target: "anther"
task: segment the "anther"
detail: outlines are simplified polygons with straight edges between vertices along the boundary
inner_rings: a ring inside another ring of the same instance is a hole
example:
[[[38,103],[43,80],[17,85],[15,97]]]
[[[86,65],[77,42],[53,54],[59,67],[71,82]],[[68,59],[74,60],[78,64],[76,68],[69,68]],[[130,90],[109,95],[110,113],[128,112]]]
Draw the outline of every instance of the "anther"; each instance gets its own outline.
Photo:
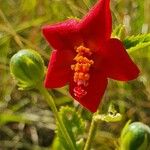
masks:
[[[94,61],[89,59],[88,56],[90,56],[92,53],[90,49],[83,46],[80,46],[76,48],[77,55],[76,56],[74,59],[76,62],[76,64],[72,65],[71,64],[71,69],[74,70],[74,78],[73,76],[74,81],[77,85],[74,89],[74,95],[79,98],[80,98],[86,95],[87,93],[85,89],[84,91],[84,87],[87,87],[88,86],[88,82],[90,78],[89,70],[90,70],[91,65],[95,64],[94,63]]]
[[[92,53],[90,49],[88,48],[83,47],[85,46],[79,46],[76,50],[76,52],[81,53],[81,54],[86,53],[86,54],[91,55]]]

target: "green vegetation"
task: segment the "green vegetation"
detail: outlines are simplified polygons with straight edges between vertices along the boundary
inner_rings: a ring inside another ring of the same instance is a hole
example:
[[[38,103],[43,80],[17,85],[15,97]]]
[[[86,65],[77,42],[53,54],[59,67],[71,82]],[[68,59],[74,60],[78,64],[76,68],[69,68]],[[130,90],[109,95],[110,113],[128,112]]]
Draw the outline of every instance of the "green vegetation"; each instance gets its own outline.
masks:
[[[35,49],[42,57],[46,66],[48,65],[51,49],[44,39],[41,33],[41,27],[45,24],[49,24],[65,20],[66,18],[73,17],[81,18],[92,7],[96,0],[0,0],[0,149],[5,150],[50,150],[61,150],[58,139],[55,135],[56,123],[52,112],[47,104],[42,100],[44,99],[37,90],[33,89],[34,90],[19,91],[15,80],[12,77],[9,69],[10,59],[13,55],[21,49]],[[98,129],[92,144],[93,150],[115,150],[119,145],[118,139],[124,126],[129,119],[133,121],[140,121],[150,126],[150,45],[150,34],[146,34],[150,32],[150,17],[149,13],[150,9],[150,0],[139,0],[135,1],[131,0],[111,0],[111,6],[113,21],[113,36],[118,36],[124,43],[130,55],[141,70],[141,73],[137,80],[125,83],[111,80],[106,93],[101,104],[101,114],[107,114],[108,116],[103,115],[103,121],[98,122]],[[55,100],[57,108],[60,109],[60,117],[64,117],[62,120],[71,126],[78,125],[77,128],[73,128],[71,132],[73,138],[79,142],[77,144],[81,150],[82,148],[83,141],[87,136],[92,117],[91,113],[83,109],[74,103],[68,93],[68,87],[56,89],[53,89],[50,93]],[[122,120],[119,122],[106,122],[104,121],[114,118],[108,114],[109,105],[113,104],[114,108],[122,115]],[[75,118],[74,122],[66,118],[67,116],[67,112]],[[60,107],[68,105],[74,109],[69,108],[67,109]],[[80,136],[74,136],[72,132],[80,133]],[[56,131],[61,137],[61,134],[58,127]],[[84,129],[86,134],[84,136],[83,134]],[[61,116],[64,112],[66,116]],[[123,28],[120,24],[124,24]]]

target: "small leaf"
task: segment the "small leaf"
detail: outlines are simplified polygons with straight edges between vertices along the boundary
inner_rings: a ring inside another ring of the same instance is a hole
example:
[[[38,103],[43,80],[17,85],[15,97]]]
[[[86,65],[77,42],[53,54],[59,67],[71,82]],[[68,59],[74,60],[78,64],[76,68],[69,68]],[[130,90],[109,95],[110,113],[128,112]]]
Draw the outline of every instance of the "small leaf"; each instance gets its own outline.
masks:
[[[98,114],[95,116],[94,117],[95,121],[99,121],[99,120],[107,122],[116,122],[121,121],[123,116],[115,110],[115,108],[113,104],[110,104],[109,108],[108,109],[108,113],[106,114]]]
[[[123,25],[119,25],[113,30],[112,37],[120,39],[124,44],[124,45],[126,48],[127,50],[128,48],[128,52],[130,52],[144,48],[150,46],[150,33],[148,34],[141,34],[134,36],[136,35],[125,37],[125,26]]]
[[[60,110],[59,114],[71,138],[73,142],[76,147],[77,150],[81,150],[82,149],[84,144],[83,143],[82,134],[83,134],[85,129],[85,125],[82,119],[79,114],[78,114],[74,108],[66,107],[62,107]],[[63,136],[59,127],[57,125],[57,135],[59,139],[60,144],[65,148],[63,149],[67,149],[69,150],[70,148],[70,147]]]
[[[118,122],[122,120],[122,115],[119,113],[118,113],[114,115],[110,114],[105,114],[97,115],[93,118],[97,121],[102,120],[102,121],[109,122]]]
[[[125,36],[125,26],[120,24],[121,25],[119,25],[113,30],[112,37],[114,37],[120,39],[120,40],[124,40]]]
[[[128,49],[130,51],[132,51],[143,48],[150,46],[150,33],[148,34],[141,34],[136,36],[132,36],[126,37],[123,41],[124,44],[127,50]]]

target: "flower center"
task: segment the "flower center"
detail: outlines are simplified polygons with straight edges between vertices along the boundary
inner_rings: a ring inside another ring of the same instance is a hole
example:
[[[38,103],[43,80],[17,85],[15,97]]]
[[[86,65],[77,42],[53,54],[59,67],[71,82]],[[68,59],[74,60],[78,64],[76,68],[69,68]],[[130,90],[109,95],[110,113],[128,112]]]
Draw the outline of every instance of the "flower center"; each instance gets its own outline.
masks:
[[[88,57],[92,55],[92,53],[90,49],[83,46],[80,46],[76,48],[77,55],[76,55],[74,59],[76,62],[76,64],[72,65],[71,64],[71,68],[74,72],[74,82],[76,83],[76,87],[74,89],[74,95],[79,98],[81,98],[87,94],[87,90],[86,92],[85,87],[89,86],[88,85],[88,82],[90,78],[90,74],[89,73],[91,65],[95,64],[94,63],[94,61],[88,58]]]

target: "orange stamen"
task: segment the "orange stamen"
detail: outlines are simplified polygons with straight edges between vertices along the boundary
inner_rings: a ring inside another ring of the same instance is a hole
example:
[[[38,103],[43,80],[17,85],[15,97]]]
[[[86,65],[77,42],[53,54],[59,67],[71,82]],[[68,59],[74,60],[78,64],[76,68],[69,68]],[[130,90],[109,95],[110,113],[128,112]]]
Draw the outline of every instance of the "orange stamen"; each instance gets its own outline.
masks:
[[[93,66],[94,62],[94,61],[89,59],[88,57],[91,55],[92,55],[92,53],[90,49],[83,46],[80,46],[76,48],[77,55],[76,55],[74,59],[76,62],[76,64],[72,65],[71,64],[71,68],[74,72],[74,78],[73,76],[74,81],[77,85],[74,89],[74,95],[79,98],[80,98],[85,95],[87,94],[86,90],[82,89],[88,85],[88,80],[89,82],[90,76],[89,71],[92,64]]]

